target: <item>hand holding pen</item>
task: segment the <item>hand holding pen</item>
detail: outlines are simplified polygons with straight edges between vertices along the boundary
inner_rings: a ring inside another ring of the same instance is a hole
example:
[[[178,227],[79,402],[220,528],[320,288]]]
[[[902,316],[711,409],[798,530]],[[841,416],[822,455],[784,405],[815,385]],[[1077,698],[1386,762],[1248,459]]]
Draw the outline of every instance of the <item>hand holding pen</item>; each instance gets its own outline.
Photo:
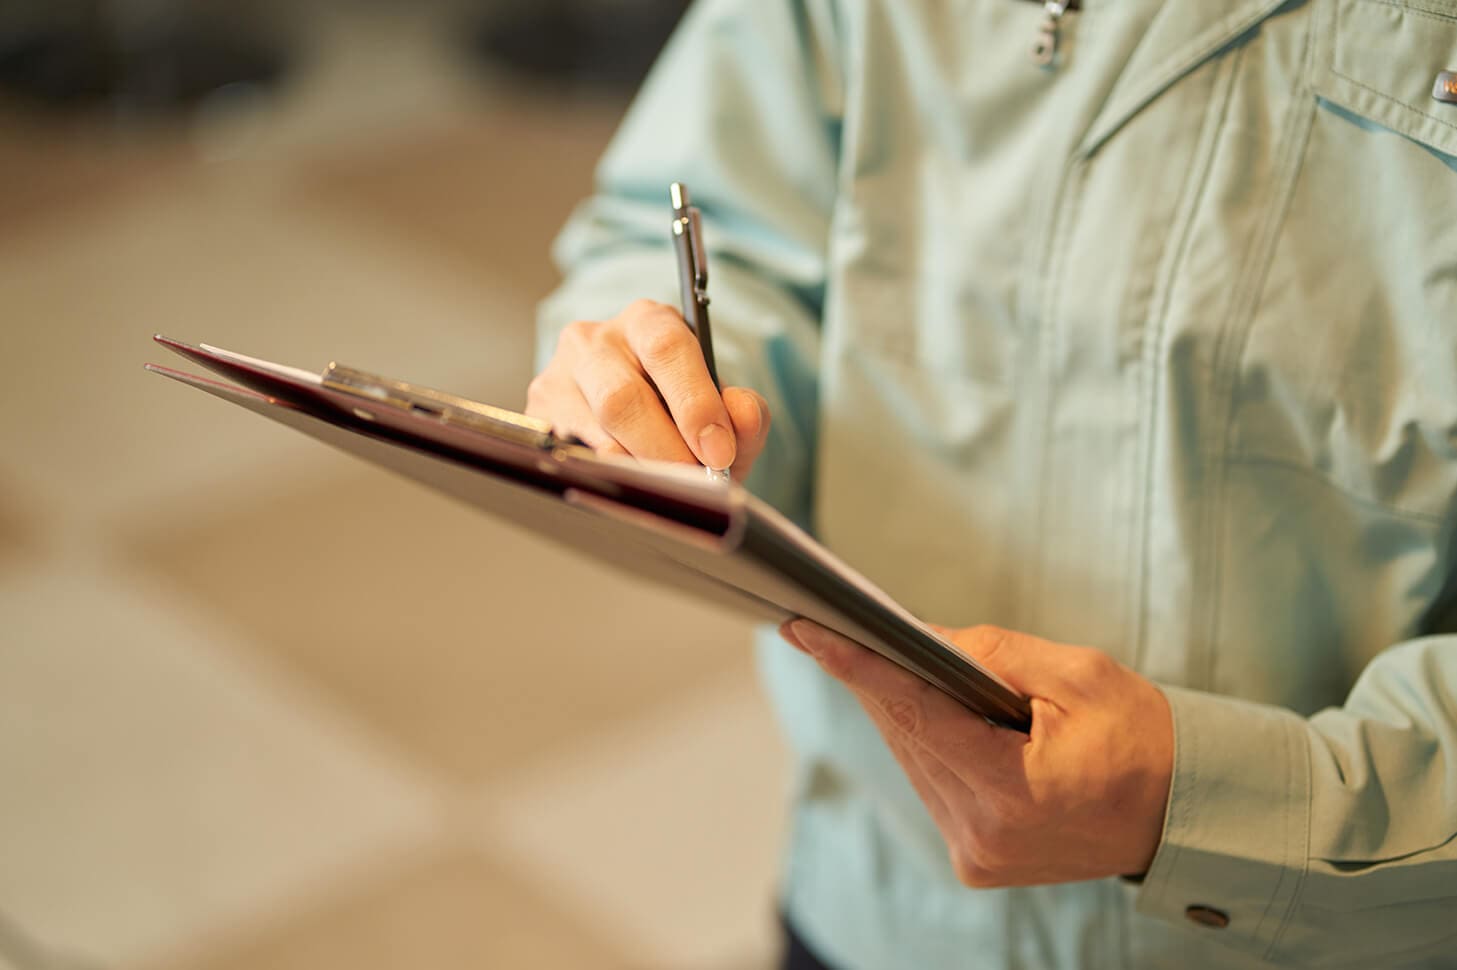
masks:
[[[692,286],[684,289],[684,314],[665,304],[639,299],[608,321],[577,320],[562,329],[553,357],[528,387],[526,414],[550,421],[559,434],[575,434],[600,452],[650,459],[697,463],[712,469],[726,469],[742,481],[765,444],[770,418],[766,400],[755,391],[738,387],[718,388],[707,325],[707,268],[701,241],[701,226],[685,211],[689,222],[684,227],[689,254],[697,238],[697,258],[690,262],[685,276],[677,228],[672,237],[680,255],[680,283],[691,277]],[[687,195],[680,187],[673,194],[675,228],[680,218],[678,201],[689,211]]]

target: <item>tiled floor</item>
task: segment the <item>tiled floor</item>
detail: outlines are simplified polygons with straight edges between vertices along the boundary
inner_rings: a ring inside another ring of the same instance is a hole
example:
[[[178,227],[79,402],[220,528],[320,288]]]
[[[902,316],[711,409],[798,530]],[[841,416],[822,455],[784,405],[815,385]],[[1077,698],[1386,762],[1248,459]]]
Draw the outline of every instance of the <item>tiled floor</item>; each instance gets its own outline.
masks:
[[[0,113],[0,362],[0,848],[0,967],[217,968],[563,967],[753,969],[770,963],[772,894],[785,761],[751,671],[745,623],[631,584],[307,440],[141,371],[155,330],[312,367],[337,359],[516,405],[530,372],[531,308],[553,282],[545,247],[588,179],[623,103],[529,94],[454,66],[420,21],[378,5],[345,5],[360,12],[324,26],[317,57],[273,109],[140,137]]]
[[[575,560],[406,481],[350,466],[344,474],[241,497],[227,506],[151,527],[125,568],[154,571],[187,600],[208,606],[281,670],[359,712],[368,724],[439,776],[469,785],[593,732],[604,722],[633,715],[740,665],[745,629],[732,623],[711,622],[703,636],[650,636],[638,620],[640,592],[598,565]],[[670,630],[695,631],[698,608],[666,599],[653,613]]]
[[[513,859],[561,899],[570,899],[642,963],[650,953],[662,967],[757,967],[772,948],[769,932],[772,897],[766,890],[766,874],[773,871],[778,839],[764,836],[775,831],[781,807],[764,779],[780,761],[772,754],[777,744],[767,709],[748,670],[742,668],[679,694],[642,716],[621,721],[554,759],[539,759],[499,788],[486,790],[480,817],[483,843]],[[642,795],[662,788],[672,795],[659,801]]]
[[[40,538],[37,534],[37,524],[30,509],[30,501],[16,493],[11,482],[0,480],[0,576],[8,568],[17,568],[37,553]]]
[[[590,930],[547,895],[486,858],[456,852],[435,854],[397,866],[361,886],[347,887],[315,906],[303,906],[250,939],[218,940],[192,954],[183,955],[167,966],[197,970],[317,970],[322,967],[358,968],[455,967],[624,967],[632,965],[627,956]]]

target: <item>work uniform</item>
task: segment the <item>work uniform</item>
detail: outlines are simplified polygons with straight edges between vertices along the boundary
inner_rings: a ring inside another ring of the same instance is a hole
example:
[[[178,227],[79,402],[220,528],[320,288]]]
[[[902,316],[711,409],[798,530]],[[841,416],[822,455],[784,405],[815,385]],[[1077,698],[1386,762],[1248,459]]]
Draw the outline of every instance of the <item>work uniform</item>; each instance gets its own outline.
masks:
[[[1162,843],[1146,877],[1008,890],[973,890],[957,883],[934,825],[853,696],[766,630],[760,661],[797,758],[796,800],[781,899],[789,919],[823,960],[844,970],[1314,966],[1372,968],[1457,966],[1457,321],[1457,104],[1440,100],[1439,72],[1457,68],[1457,0],[1090,0],[1049,23],[1042,4],[1013,0],[703,0],[688,14],[600,166],[598,189],[558,242],[567,281],[542,308],[542,359],[568,320],[609,318],[638,296],[677,302],[666,186],[682,179],[703,209],[720,371],[770,400],[775,430],[749,484],[920,616],[947,626],[989,623],[1102,650],[1160,684],[1172,706],[1177,751]],[[1039,65],[1030,49],[1056,22],[1054,62]]]

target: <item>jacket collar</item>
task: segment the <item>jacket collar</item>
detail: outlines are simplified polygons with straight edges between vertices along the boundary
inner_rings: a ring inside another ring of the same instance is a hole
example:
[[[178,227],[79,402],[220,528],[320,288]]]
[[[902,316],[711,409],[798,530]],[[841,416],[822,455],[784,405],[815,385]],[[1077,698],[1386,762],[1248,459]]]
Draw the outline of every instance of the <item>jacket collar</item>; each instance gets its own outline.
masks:
[[[1078,148],[1077,155],[1084,158],[1097,150],[1111,135],[1164,90],[1211,57],[1235,43],[1290,0],[1244,0],[1232,3],[1221,0],[1169,0],[1157,6],[1138,44]],[[1103,16],[1117,17],[1121,12],[1115,3],[1102,10]],[[1148,16],[1146,9],[1134,10],[1131,4],[1127,16]]]

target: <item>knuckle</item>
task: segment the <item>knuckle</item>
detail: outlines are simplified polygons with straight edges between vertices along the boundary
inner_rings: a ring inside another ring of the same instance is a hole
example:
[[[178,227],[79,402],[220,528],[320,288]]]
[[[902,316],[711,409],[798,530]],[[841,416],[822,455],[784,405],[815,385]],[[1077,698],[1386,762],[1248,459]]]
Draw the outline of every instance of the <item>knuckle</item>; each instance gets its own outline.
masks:
[[[908,736],[919,737],[923,726],[923,716],[919,704],[911,699],[900,697],[887,699],[883,704],[884,713],[893,725]]]
[[[949,855],[953,871],[959,883],[969,888],[988,888],[992,884],[988,873],[978,862],[974,854],[966,847],[958,845],[951,848]]]
[[[766,439],[771,429],[772,415],[766,403],[761,400],[758,405],[759,425],[756,436],[760,440]]]
[[[727,412],[732,428],[740,446],[750,448],[761,446],[768,430],[769,419],[768,410],[761,396],[754,392],[728,389],[721,396],[721,401]]]
[[[633,422],[642,412],[645,406],[645,395],[642,390],[630,383],[619,383],[603,392],[596,403],[595,412],[602,425],[609,430],[620,428]]]
[[[543,372],[534,376],[528,384],[526,393],[527,413],[535,415],[543,413],[552,397],[551,379]]]
[[[558,348],[567,350],[582,347],[590,344],[600,326],[590,321],[578,320],[570,323],[563,328],[558,338]]]
[[[1071,661],[1071,665],[1076,675],[1081,679],[1092,681],[1104,678],[1111,674],[1116,666],[1111,657],[1099,650],[1089,647],[1078,647]]]
[[[980,624],[969,629],[965,635],[976,656],[982,660],[988,660],[1000,653],[1007,644],[1010,635],[1005,629],[989,624]]]
[[[856,659],[853,653],[843,650],[832,644],[820,650],[817,657],[822,668],[830,675],[841,680],[853,680],[858,670]]]
[[[989,875],[998,875],[1007,869],[1012,855],[1003,836],[987,832],[983,837],[979,846],[978,863],[981,869]]]
[[[973,851],[963,851],[952,858],[953,871],[961,884],[970,888],[994,888],[998,885],[995,872],[987,867]]]
[[[667,309],[666,305],[654,300],[646,298],[639,298],[634,300],[625,307],[621,316],[625,318],[640,318],[654,316]]]
[[[927,777],[934,783],[955,785],[960,783],[958,776],[942,762],[938,759],[933,758],[924,763],[923,769]]]
[[[1012,835],[1006,820],[995,812],[980,812],[974,820],[967,820],[963,824],[962,842],[972,851],[979,867],[987,872],[996,872],[1003,868],[1011,856],[1009,849]]]
[[[656,317],[641,327],[638,334],[637,344],[641,358],[646,362],[657,363],[671,360],[683,352],[690,337],[686,327],[672,320]]]

